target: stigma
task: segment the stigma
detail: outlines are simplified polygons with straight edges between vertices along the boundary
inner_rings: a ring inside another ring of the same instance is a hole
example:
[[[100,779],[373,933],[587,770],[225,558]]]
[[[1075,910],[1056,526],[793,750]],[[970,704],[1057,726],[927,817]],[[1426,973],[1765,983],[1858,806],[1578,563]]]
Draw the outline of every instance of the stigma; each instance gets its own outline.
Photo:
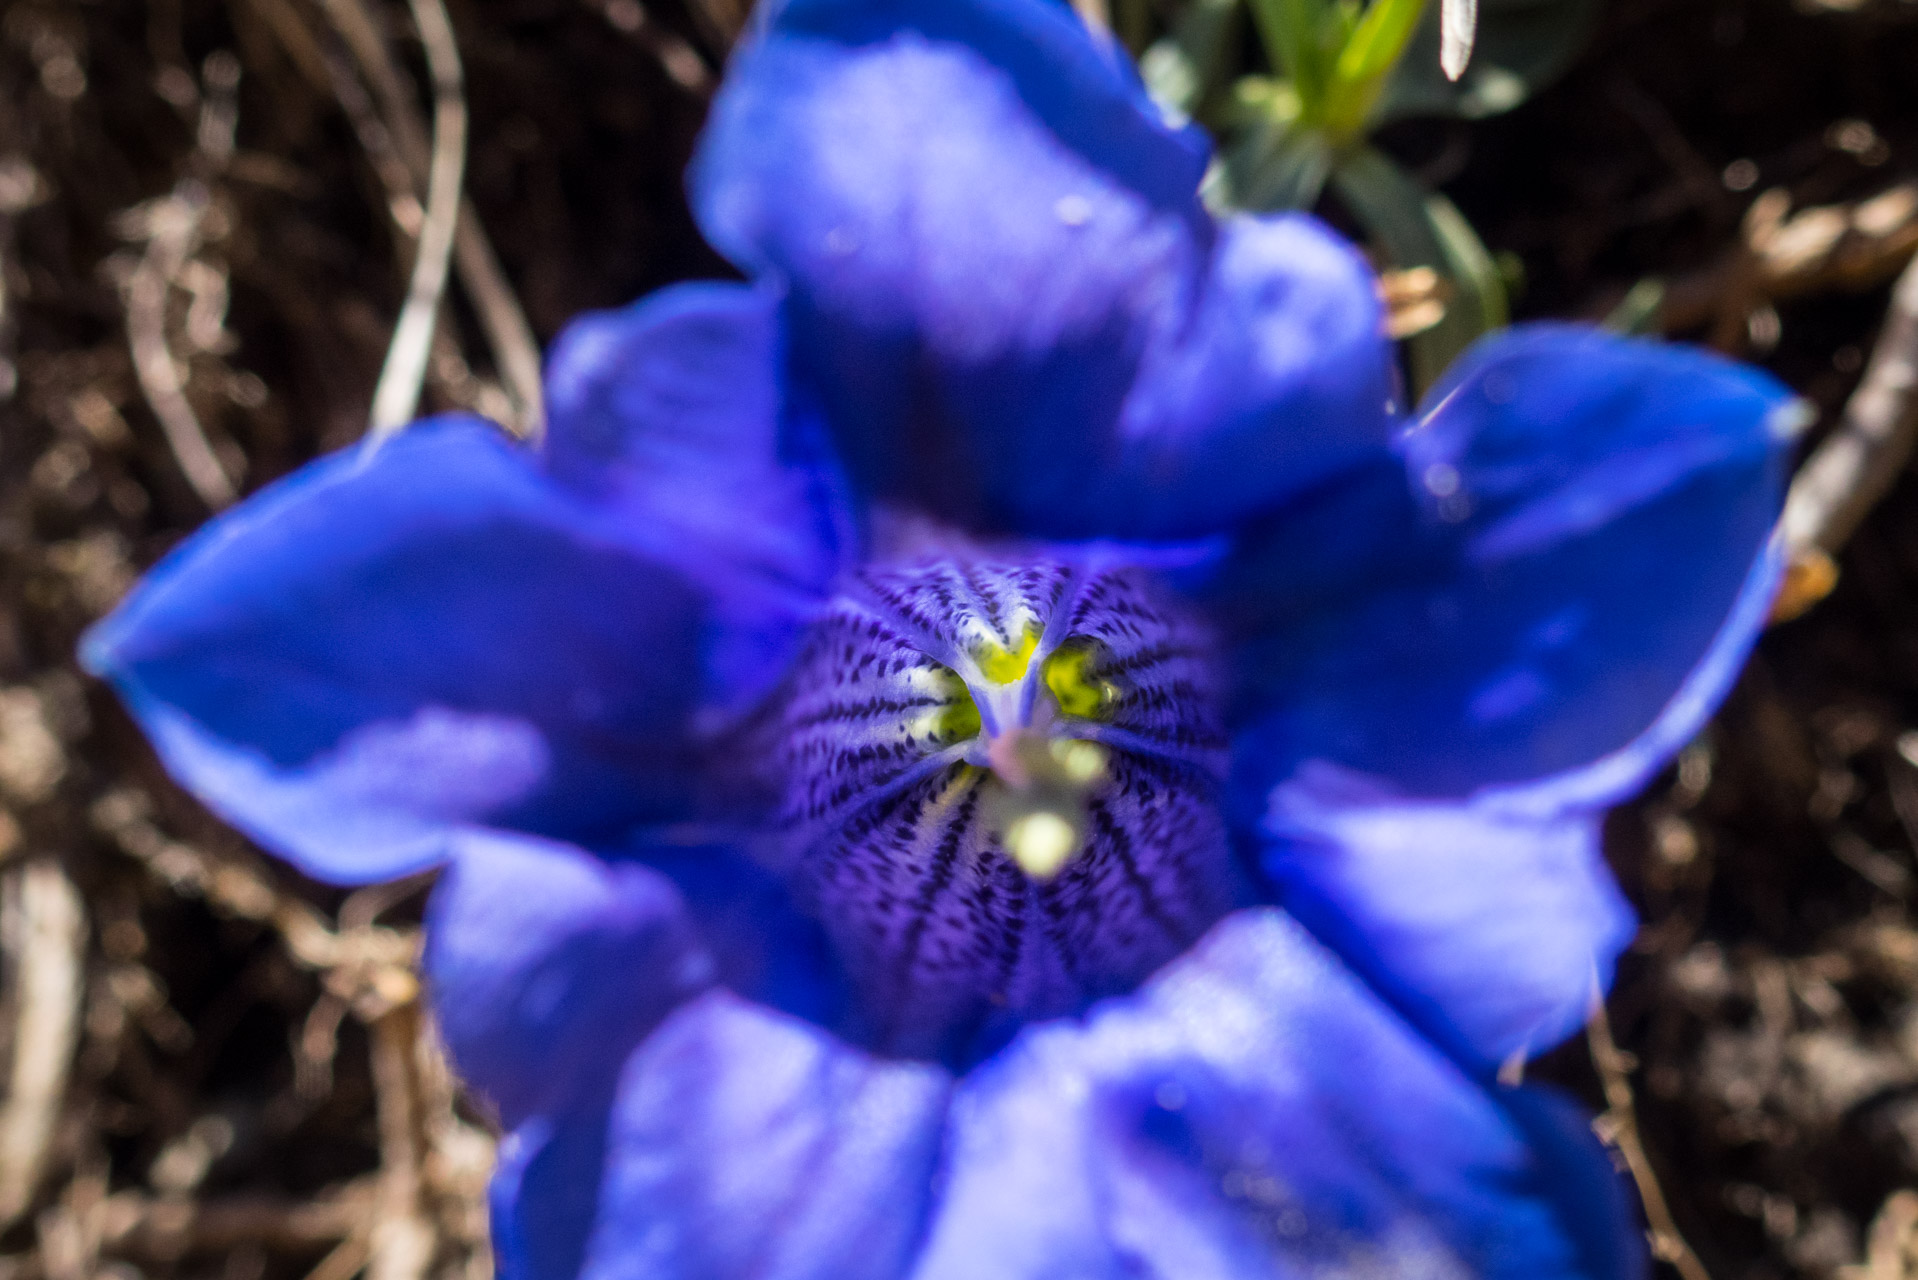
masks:
[[[1105,783],[1109,756],[1106,749],[1093,741],[1068,737],[1047,737],[1024,725],[997,735],[986,744],[984,756],[998,786],[991,797],[996,812],[987,815],[999,832],[1007,855],[1029,876],[1045,880],[1059,873],[1084,847],[1089,819],[1085,798]]]
[[[952,728],[965,730],[967,762],[988,771],[991,780],[982,799],[984,821],[995,831],[1006,856],[1025,874],[1041,881],[1058,875],[1086,846],[1090,820],[1087,799],[1107,781],[1108,749],[1083,735],[1088,726],[1108,722],[1118,703],[1118,685],[1093,676],[1088,668],[1095,642],[1083,637],[1062,644],[1027,600],[1014,602],[1003,617],[987,611],[961,611],[953,628],[960,643],[949,655],[954,679],[964,688],[969,708],[955,700],[932,714],[948,718]]]

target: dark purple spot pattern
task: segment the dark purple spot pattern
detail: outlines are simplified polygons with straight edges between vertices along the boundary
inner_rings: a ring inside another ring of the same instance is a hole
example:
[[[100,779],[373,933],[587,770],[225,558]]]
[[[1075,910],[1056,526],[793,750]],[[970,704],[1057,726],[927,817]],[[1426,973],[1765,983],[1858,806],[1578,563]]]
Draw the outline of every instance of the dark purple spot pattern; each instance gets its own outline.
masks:
[[[1143,574],[1046,562],[938,562],[869,568],[818,624],[781,697],[768,740],[783,797],[778,856],[802,901],[822,920],[853,980],[861,1037],[885,1051],[955,1059],[981,1052],[1025,1020],[1072,1013],[1096,998],[1129,989],[1190,944],[1240,897],[1216,797],[1224,753],[1210,643],[1200,627],[1154,594]],[[1082,845],[1055,876],[1031,876],[1005,853],[1002,830],[1024,793],[992,768],[987,752],[995,735],[1011,731],[1044,741],[1093,741],[1104,749],[1105,768],[1075,795]],[[1044,683],[1045,662],[1063,645],[1090,652],[1083,677],[1109,694],[1093,717],[1064,715]],[[991,655],[1018,651],[1024,641],[1034,649],[1018,680],[990,681]],[[1010,723],[976,707],[1018,708]]]

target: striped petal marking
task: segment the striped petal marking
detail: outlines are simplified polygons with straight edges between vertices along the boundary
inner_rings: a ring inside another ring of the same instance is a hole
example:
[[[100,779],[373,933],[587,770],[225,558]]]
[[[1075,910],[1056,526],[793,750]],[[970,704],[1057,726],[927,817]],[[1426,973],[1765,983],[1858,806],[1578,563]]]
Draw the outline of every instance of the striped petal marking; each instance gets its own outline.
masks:
[[[1136,570],[1045,562],[940,560],[868,567],[815,628],[779,699],[772,754],[783,797],[779,853],[800,897],[823,921],[855,983],[861,1036],[886,1052],[961,1059],[988,1051],[1025,1020],[1064,1014],[1134,985],[1187,946],[1239,899],[1239,883],[1216,804],[1225,753],[1211,639]]]

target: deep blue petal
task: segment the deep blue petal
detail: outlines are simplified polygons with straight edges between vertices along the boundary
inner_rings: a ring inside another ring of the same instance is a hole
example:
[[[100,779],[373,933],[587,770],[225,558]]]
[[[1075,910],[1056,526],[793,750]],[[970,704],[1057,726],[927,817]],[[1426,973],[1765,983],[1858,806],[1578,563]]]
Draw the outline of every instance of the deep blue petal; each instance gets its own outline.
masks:
[[[467,833],[455,840],[455,857],[433,890],[428,909],[424,968],[439,1025],[461,1076],[492,1099],[509,1128],[534,1113],[602,1092],[613,1083],[629,1051],[672,1009],[713,982],[716,969],[670,880],[634,862],[612,864],[569,846],[491,833]]]
[[[610,1087],[577,1100],[563,1112],[529,1118],[502,1139],[488,1194],[495,1270],[501,1280],[577,1280],[598,1207],[596,1193],[605,1171],[612,1091]]]
[[[710,639],[706,660],[714,682],[742,704],[779,676],[793,616],[808,611],[850,554],[852,517],[824,437],[810,417],[791,410],[781,382],[785,358],[776,290],[707,282],[671,286],[620,310],[589,314],[573,321],[555,344],[548,364],[546,460],[553,475],[601,507],[617,513],[626,539],[664,562],[687,564],[720,600],[742,598],[760,603],[759,616],[741,613]]]
[[[791,0],[735,59],[693,174],[694,202],[709,237],[745,269],[788,284],[795,367],[816,394],[861,487],[965,523],[1056,537],[1182,538],[1214,532],[1383,444],[1391,369],[1371,274],[1357,254],[1308,217],[1241,219],[1216,228],[1195,198],[1204,149],[1161,120],[1116,52],[1087,33],[1064,6],[1036,0],[953,0],[945,4]]]
[[[1466,1076],[1383,1007],[1299,928],[1274,909],[1229,916],[1204,942],[1135,995],[1098,1009],[1085,1023],[1031,1027],[1002,1057],[965,1080],[955,1100],[946,1192],[917,1280],[1164,1275],[1190,1280],[1241,1280],[1309,1274],[1607,1280],[1641,1274],[1643,1260],[1615,1177],[1594,1141],[1563,1124],[1563,1114],[1525,1091],[1490,1091]]]
[[[89,668],[113,680],[177,777],[235,825],[317,877],[350,883],[402,874],[442,860],[448,827],[477,822],[578,841],[688,816],[698,795],[694,735],[774,680],[842,552],[828,472],[786,445],[779,416],[775,300],[740,285],[677,289],[624,312],[590,318],[561,342],[552,373],[552,443],[544,459],[470,418],[423,422],[375,451],[349,450],[316,462],[212,523],[164,561],[84,645]]]
[[[1400,467],[1360,469],[1257,531],[1212,598],[1240,642],[1243,775],[1256,797],[1311,759],[1374,775],[1414,796],[1461,797],[1481,788],[1528,784],[1610,760],[1559,798],[1598,806],[1639,786],[1708,716],[1760,630],[1779,567],[1768,545],[1781,502],[1791,414],[1788,392],[1762,373],[1697,351],[1554,326],[1518,329],[1482,342],[1400,443]]]
[[[951,1080],[936,1067],[868,1058],[806,1023],[790,1020],[718,991],[683,1006],[632,1054],[607,1111],[588,1105],[524,1126],[495,1184],[495,1230],[507,1277],[573,1276],[572,1260],[583,1257],[582,1280],[626,1280],[670,1276],[678,1280],[888,1280],[903,1275],[924,1224]]]
[[[177,777],[235,825],[318,877],[351,882],[397,875],[440,860],[447,825],[481,820],[559,836],[614,819],[666,819],[684,812],[690,765],[682,728],[698,697],[699,632],[707,611],[699,594],[669,567],[640,557],[594,527],[595,517],[542,477],[525,452],[477,420],[442,420],[417,426],[370,456],[354,449],[322,459],[211,524],[164,561],[86,643],[89,668],[112,679]]]
[[[678,890],[703,945],[712,955],[720,981],[730,990],[757,1003],[826,1026],[842,1026],[848,1006],[847,979],[818,917],[800,909],[789,882],[746,854],[724,847],[651,844],[624,851],[622,856],[642,859],[648,867],[668,878]]]
[[[1609,986],[1616,957],[1630,943],[1637,925],[1602,858],[1598,812],[1540,816],[1489,794],[1467,802],[1409,802],[1320,767],[1275,789],[1266,821],[1268,843],[1263,862],[1288,907],[1381,989],[1395,996],[1414,1019],[1443,1038],[1455,1033],[1468,1057],[1489,1064],[1548,1048],[1583,1024],[1595,999]]]
[[[1467,356],[1401,443],[1396,465],[1359,468],[1254,532],[1209,594],[1218,620],[1235,637],[1241,679],[1234,763],[1238,819],[1271,840],[1267,867],[1310,925],[1431,1029],[1482,1061],[1549,1046],[1577,1026],[1631,934],[1631,920],[1596,852],[1598,811],[1636,789],[1695,733],[1725,694],[1764,622],[1780,568],[1771,533],[1781,502],[1792,403],[1767,376],[1699,352],[1565,327],[1532,327],[1489,339]]]

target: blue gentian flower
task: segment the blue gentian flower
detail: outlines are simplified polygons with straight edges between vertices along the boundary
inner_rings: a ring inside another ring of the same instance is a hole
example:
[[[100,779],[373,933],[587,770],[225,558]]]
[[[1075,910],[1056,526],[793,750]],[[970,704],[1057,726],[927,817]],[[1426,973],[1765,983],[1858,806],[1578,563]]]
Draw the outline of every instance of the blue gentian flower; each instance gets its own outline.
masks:
[[[86,643],[180,780],[239,828],[314,877],[348,885],[444,866],[428,906],[426,976],[451,1053],[508,1130],[494,1192],[497,1251],[508,1276],[866,1278],[1632,1276],[1642,1264],[1612,1171],[1576,1116],[1538,1092],[1495,1084],[1497,1064],[1553,1044],[1579,1023],[1633,927],[1598,853],[1598,821],[1702,724],[1750,647],[1772,596],[1788,396],[1765,376],[1704,354],[1566,327],[1524,327],[1482,342],[1413,415],[1400,410],[1373,276],[1355,250],[1307,216],[1211,218],[1195,199],[1207,149],[1154,111],[1119,54],[1046,0],[786,0],[736,54],[691,179],[701,225],[750,282],[686,284],[574,325],[550,356],[550,431],[537,449],[459,416],[320,460],[218,520],[169,557]]]

